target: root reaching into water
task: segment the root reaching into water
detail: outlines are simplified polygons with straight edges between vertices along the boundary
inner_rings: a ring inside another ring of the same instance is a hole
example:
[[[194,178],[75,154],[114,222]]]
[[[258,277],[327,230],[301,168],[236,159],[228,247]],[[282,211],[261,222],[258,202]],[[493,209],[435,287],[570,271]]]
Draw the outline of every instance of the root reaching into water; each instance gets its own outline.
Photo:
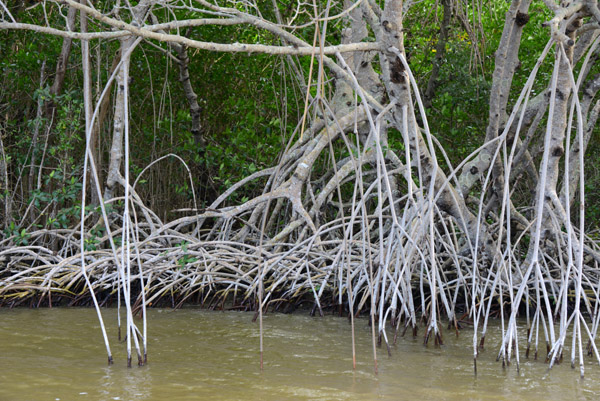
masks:
[[[535,301],[541,285],[547,286],[547,294],[562,294],[559,279],[563,272],[551,247],[544,256],[548,268],[542,275],[520,282],[514,278],[522,275],[523,267],[513,264],[512,282],[505,281],[507,271],[490,272],[492,262],[480,255],[477,264],[464,252],[453,231],[454,223],[448,219],[440,219],[435,223],[443,229],[434,231],[436,245],[431,250],[428,238],[408,237],[388,233],[395,227],[389,223],[383,236],[376,232],[378,216],[369,215],[364,218],[377,241],[365,243],[362,228],[356,230],[349,217],[330,220],[315,233],[295,242],[266,242],[260,247],[256,238],[248,233],[243,243],[229,238],[239,236],[244,226],[228,225],[214,216],[210,218],[219,229],[205,229],[209,218],[203,222],[194,216],[165,224],[156,218],[136,226],[136,242],[131,243],[131,282],[143,282],[145,302],[140,291],[132,291],[132,314],[142,313],[141,305],[166,305],[179,307],[186,303],[199,303],[210,309],[254,310],[258,312],[257,293],[260,279],[264,284],[263,311],[280,309],[283,304],[288,311],[300,303],[311,304],[312,313],[323,314],[323,304],[338,312],[348,307],[349,316],[369,313],[374,306],[379,345],[385,341],[388,353],[393,352],[386,335],[388,330],[394,330],[394,342],[411,327],[413,336],[417,336],[418,318],[424,310],[427,315],[423,340],[426,345],[432,337],[436,346],[443,346],[442,331],[431,320],[446,317],[458,335],[460,321],[480,313],[490,296],[501,290],[506,298],[523,288],[532,294],[531,299]],[[0,301],[3,306],[67,304],[90,304],[89,289],[85,286],[80,263],[80,239],[78,230],[55,232],[42,231],[31,233],[31,245],[7,248],[0,252],[5,264],[1,273]],[[116,301],[120,280],[113,253],[101,246],[109,242],[106,235],[97,239],[97,249],[84,252],[85,268],[93,290],[105,304]],[[504,305],[503,316],[522,315],[527,308],[535,311],[530,331],[524,336],[527,359],[533,344],[537,358],[539,328],[549,332],[543,296],[536,303]],[[581,285],[584,308],[591,311],[597,308],[598,271],[592,258],[592,265],[583,267]],[[509,345],[500,349],[499,358],[507,366],[518,352],[516,338],[512,338]],[[573,311],[574,297],[559,297],[551,312],[560,316],[563,301]],[[47,242],[49,235],[61,240],[64,246],[56,252],[36,244]],[[545,359],[550,363],[561,362],[562,351],[552,357],[552,343],[547,341]],[[581,319],[590,327],[597,327],[598,316],[582,313]],[[486,327],[479,326],[478,349],[483,350]],[[586,355],[594,353],[593,333],[587,342]],[[368,272],[368,257],[384,264],[373,263],[373,275]],[[138,365],[146,364],[147,357],[145,352],[138,354]],[[117,243],[122,231],[115,229],[112,234]],[[344,230],[358,232],[342,238]],[[489,314],[502,305],[492,303]],[[456,308],[466,308],[466,312],[456,315]],[[136,331],[135,339],[143,340],[142,334]]]
[[[537,359],[539,341],[546,341],[546,359],[551,365],[561,359],[568,331],[571,335],[572,364],[578,355],[583,376],[583,339],[588,339],[588,353],[600,360],[595,340],[600,322],[600,246],[584,231],[584,129],[580,100],[563,95],[579,88],[574,78],[572,50],[557,32],[541,54],[510,114],[500,99],[508,99],[505,74],[515,66],[499,59],[490,101],[490,120],[486,142],[455,168],[429,129],[425,108],[403,50],[400,22],[395,34],[389,21],[401,21],[401,2],[394,2],[374,13],[371,2],[361,2],[365,16],[384,21],[373,25],[381,74],[372,69],[373,54],[366,52],[330,58],[322,54],[316,96],[307,91],[305,114],[275,166],[257,172],[235,184],[205,209],[186,209],[184,218],[163,222],[141,199],[130,180],[128,153],[128,78],[131,53],[143,37],[131,35],[122,40],[122,58],[109,80],[118,80],[119,141],[124,141],[124,161],[111,159],[109,199],[122,188],[124,197],[100,203],[102,215],[86,214],[84,184],[80,225],[72,229],[28,231],[26,246],[13,235],[0,241],[0,304],[5,306],[54,304],[67,300],[70,304],[95,303],[102,323],[99,305],[123,299],[126,315],[124,333],[130,366],[133,341],[140,365],[146,361],[146,306],[165,304],[175,307],[194,302],[210,309],[234,308],[255,311],[261,328],[260,364],[262,368],[262,317],[270,306],[310,304],[311,314],[322,316],[328,305],[349,313],[354,337],[354,318],[362,313],[369,316],[372,333],[374,367],[377,372],[377,340],[391,352],[387,332],[411,331],[417,337],[419,321],[423,322],[425,344],[443,345],[442,320],[447,319],[458,333],[461,322],[472,322],[474,369],[477,373],[477,353],[483,349],[490,316],[500,318],[502,337],[497,360],[520,367],[519,344],[527,344],[526,358],[533,343]],[[545,92],[530,100],[537,72],[554,44],[556,49],[552,76]],[[233,192],[258,179],[264,191],[241,204],[226,204]],[[83,169],[91,174],[98,199],[104,199],[88,143]],[[85,92],[87,140],[94,125],[90,96]],[[360,14],[356,22],[356,44],[367,38],[367,25]],[[333,96],[325,96],[324,64],[335,79]],[[544,133],[533,158],[530,143],[538,129]],[[70,5],[95,16],[98,11],[69,0]],[[570,211],[575,191],[580,195],[578,213]],[[401,145],[393,150],[387,138],[393,132]],[[148,13],[149,2],[139,2],[140,18]],[[132,319],[138,313],[145,318],[141,331]],[[224,16],[236,11],[206,4]],[[108,214],[107,203],[122,201]],[[525,315],[527,322],[522,328],[518,317]],[[578,140],[571,150],[571,136]],[[547,127],[539,126],[546,116]]]

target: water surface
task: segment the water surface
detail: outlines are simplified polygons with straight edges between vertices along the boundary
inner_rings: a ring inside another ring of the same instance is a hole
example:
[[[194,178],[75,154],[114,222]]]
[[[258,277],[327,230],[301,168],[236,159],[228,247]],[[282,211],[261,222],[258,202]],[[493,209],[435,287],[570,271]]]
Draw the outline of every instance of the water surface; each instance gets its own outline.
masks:
[[[444,347],[423,346],[421,336],[400,338],[389,358],[384,348],[379,349],[379,375],[374,374],[370,330],[365,319],[356,320],[357,370],[352,370],[351,331],[347,319],[330,316],[320,318],[297,314],[292,315],[272,314],[265,315],[265,364],[263,373],[259,368],[259,330],[250,313],[232,312],[210,312],[196,309],[168,310],[153,309],[148,312],[149,362],[147,366],[126,368],[125,344],[117,342],[116,309],[103,310],[116,364],[107,367],[104,345],[95,311],[91,309],[56,308],[52,309],[0,309],[0,401],[49,400],[318,400],[531,400],[600,399],[600,368],[589,359],[583,381],[567,362],[549,371],[542,361],[523,360],[520,375],[513,366],[505,369],[495,359],[500,330],[492,329],[486,340],[487,349],[478,359],[478,376],[474,377],[471,352],[472,330],[464,330],[459,338],[446,331]]]

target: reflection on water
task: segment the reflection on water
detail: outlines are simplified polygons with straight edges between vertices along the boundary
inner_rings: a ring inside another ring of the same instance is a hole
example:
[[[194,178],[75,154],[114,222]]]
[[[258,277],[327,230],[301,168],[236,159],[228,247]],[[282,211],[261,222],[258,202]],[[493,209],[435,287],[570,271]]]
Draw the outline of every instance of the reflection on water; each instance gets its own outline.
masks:
[[[379,374],[374,376],[369,330],[366,320],[357,319],[357,370],[352,371],[351,334],[347,320],[335,317],[313,318],[302,315],[265,315],[265,369],[261,374],[258,364],[258,325],[251,322],[252,314],[233,312],[210,312],[192,309],[149,311],[149,365],[127,369],[125,344],[116,342],[116,310],[105,310],[116,364],[108,368],[100,329],[93,309],[20,309],[0,309],[0,401],[43,400],[278,400],[402,400],[406,399],[433,400],[537,400],[598,399],[600,395],[600,368],[589,361],[584,380],[566,362],[549,371],[542,361],[524,360],[520,375],[513,366],[505,370],[495,360],[499,331],[492,328],[486,339],[487,348],[478,361],[478,377],[473,376],[471,344],[473,333],[466,329],[459,339],[447,332],[444,347],[422,346],[422,339],[400,338],[390,358],[382,347],[379,351]]]

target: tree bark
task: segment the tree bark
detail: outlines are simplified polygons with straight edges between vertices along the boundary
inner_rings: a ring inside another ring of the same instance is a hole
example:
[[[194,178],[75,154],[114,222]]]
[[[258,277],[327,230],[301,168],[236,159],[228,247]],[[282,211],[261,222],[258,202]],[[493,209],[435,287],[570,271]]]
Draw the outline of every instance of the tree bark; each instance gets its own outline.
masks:
[[[518,56],[523,28],[529,19],[528,11],[531,0],[513,0],[506,16],[503,32],[495,59],[495,67],[492,79],[492,85],[489,103],[488,123],[484,142],[488,142],[498,137],[508,116],[506,112],[510,88],[515,71],[519,64]],[[477,157],[465,165],[459,180],[461,185],[460,191],[465,198],[474,185],[481,180],[482,174],[489,167],[498,144],[486,146]],[[494,166],[495,172],[492,191],[498,193],[498,199],[501,199],[502,167],[497,162]]]
[[[50,94],[57,97],[62,91],[64,84],[69,59],[71,52],[73,38],[68,37],[64,37],[61,51],[57,62],[55,75],[53,83],[50,89]],[[69,7],[67,15],[67,31],[71,32],[75,30],[77,9],[73,7]],[[52,100],[46,104],[45,116],[47,117],[54,114],[56,106]]]
[[[120,40],[121,44],[120,49],[120,53],[122,60],[122,65],[117,77],[117,91],[115,99],[115,106],[113,118],[113,131],[106,184],[104,192],[104,199],[107,200],[115,197],[116,186],[121,180],[122,175],[120,170],[123,156],[123,127],[125,116],[125,102],[129,100],[124,98],[124,82],[125,72],[129,70],[131,48],[134,46],[136,40],[135,36],[129,36]],[[153,3],[153,0],[141,0],[133,9],[133,13],[134,23],[140,27],[147,16],[148,11]],[[80,8],[89,12],[88,7]]]
[[[102,100],[99,108],[99,112],[95,123],[92,128],[91,137],[91,142],[92,152],[95,156],[95,160],[99,182],[103,182],[103,156],[101,148],[101,135],[111,102],[112,86],[112,82]],[[119,50],[114,56],[111,68],[108,72],[108,76],[112,75],[119,64],[121,60],[121,54]],[[97,191],[93,190],[91,198],[91,205],[98,205],[100,201]]]

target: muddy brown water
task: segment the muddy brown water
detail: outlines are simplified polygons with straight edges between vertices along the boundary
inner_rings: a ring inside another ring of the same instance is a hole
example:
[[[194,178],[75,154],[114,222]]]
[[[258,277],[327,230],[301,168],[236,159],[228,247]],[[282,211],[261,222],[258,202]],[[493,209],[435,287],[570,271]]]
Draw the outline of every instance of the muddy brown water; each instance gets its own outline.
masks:
[[[550,370],[542,361],[524,360],[519,374],[513,366],[505,369],[495,359],[500,332],[493,327],[486,340],[487,348],[478,361],[478,376],[474,377],[471,352],[472,330],[464,330],[459,338],[445,331],[443,347],[423,346],[421,336],[400,338],[389,358],[384,348],[379,349],[379,374],[374,375],[370,331],[366,320],[357,319],[357,370],[352,370],[351,331],[347,319],[331,316],[321,318],[304,315],[269,314],[265,316],[265,365],[263,373],[259,368],[259,324],[251,322],[252,314],[237,312],[212,312],[194,309],[168,310],[149,310],[149,364],[142,367],[126,368],[125,345],[116,340],[116,309],[103,310],[109,329],[115,364],[107,367],[103,341],[94,309],[56,308],[52,309],[0,309],[0,401],[74,400],[333,400],[600,400],[600,368],[589,358],[584,380],[566,362]]]

